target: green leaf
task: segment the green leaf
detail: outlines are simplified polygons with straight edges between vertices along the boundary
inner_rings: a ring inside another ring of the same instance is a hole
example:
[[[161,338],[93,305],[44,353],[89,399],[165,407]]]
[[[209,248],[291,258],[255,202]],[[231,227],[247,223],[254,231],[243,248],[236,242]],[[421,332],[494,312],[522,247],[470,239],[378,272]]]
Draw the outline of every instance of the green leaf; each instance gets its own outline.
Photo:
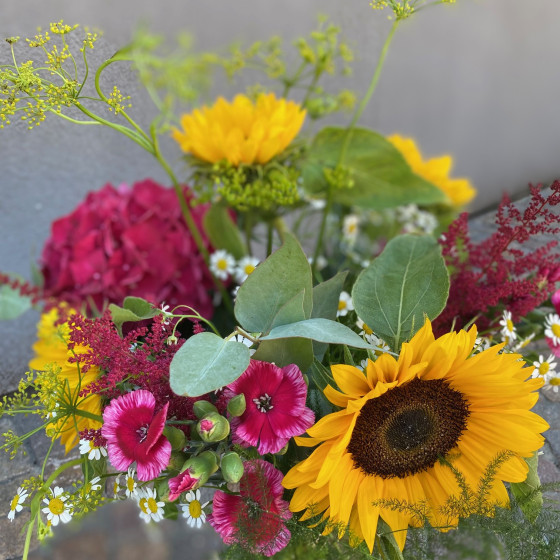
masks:
[[[313,350],[311,340],[302,338],[291,338],[287,339],[269,340],[260,343],[258,349],[252,357],[252,359],[270,362],[274,362],[277,366],[282,367],[291,364],[296,364],[304,374],[307,371],[313,362]]]
[[[242,240],[240,232],[233,220],[226,206],[219,204],[213,204],[205,214],[203,222],[204,229],[213,247],[217,249],[221,249],[225,250],[238,260],[246,255],[246,247]]]
[[[348,327],[340,323],[326,319],[320,318],[315,318],[279,326],[272,329],[268,335],[261,337],[262,341],[289,338],[305,338],[314,340],[325,343],[340,344],[348,345],[357,348],[370,349],[371,345],[365,341],[358,335]]]
[[[391,527],[379,516],[377,530],[377,537],[375,541],[375,550],[380,550],[382,559],[391,560],[404,560],[403,554],[396,541]]]
[[[356,313],[376,334],[381,337],[397,352],[404,340],[408,339],[423,325],[425,316],[431,319],[437,317],[444,307],[448,296],[449,288],[449,279],[439,244],[432,237],[407,234],[397,237],[389,242],[380,256],[360,274],[352,290],[352,297]]]
[[[336,189],[333,194],[335,201],[350,206],[379,209],[413,203],[426,205],[444,203],[447,199],[445,194],[434,185],[414,174],[399,151],[382,135],[368,129],[358,128],[352,131],[345,158],[342,165],[350,170],[354,185],[350,188]],[[319,132],[314,140],[303,168],[303,187],[310,194],[326,193],[328,186],[324,172],[325,168],[335,169],[338,164],[347,129],[332,127],[327,127]]]
[[[303,291],[303,309],[305,318],[310,318],[312,307],[312,283],[311,268],[303,251],[294,236],[286,233],[284,243],[278,250],[273,253],[252,272],[241,286],[237,294],[234,311],[237,321],[246,331],[267,333],[275,323],[276,317],[288,302]]]
[[[236,380],[248,367],[250,360],[250,349],[242,343],[231,340],[225,340],[213,333],[203,332],[190,337],[177,352],[170,363],[170,386],[175,393],[182,396],[196,397],[216,390]]]
[[[31,308],[31,298],[28,296],[21,295],[20,290],[14,289],[7,285],[2,285],[0,288],[0,320],[6,320],[15,319]]]
[[[129,296],[124,299],[122,308],[114,304],[110,304],[109,307],[112,319],[120,335],[122,336],[122,325],[126,322],[138,322],[155,317],[160,311],[151,304],[142,298]]]
[[[273,328],[279,326],[293,323],[305,319],[305,314],[303,306],[304,305],[305,291],[302,290],[282,306],[275,316],[271,327]]]
[[[523,512],[525,516],[530,522],[534,522],[542,509],[543,503],[543,495],[540,489],[541,485],[538,473],[538,453],[536,450],[531,457],[525,459],[529,467],[528,475],[525,481],[521,483],[510,483],[511,490],[520,508]]]

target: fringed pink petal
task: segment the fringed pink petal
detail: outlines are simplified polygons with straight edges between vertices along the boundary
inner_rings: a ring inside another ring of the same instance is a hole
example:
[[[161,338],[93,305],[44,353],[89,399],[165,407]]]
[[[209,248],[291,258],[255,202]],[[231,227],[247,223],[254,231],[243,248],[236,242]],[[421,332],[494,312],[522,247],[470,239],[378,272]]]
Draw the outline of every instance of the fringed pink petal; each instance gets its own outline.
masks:
[[[150,481],[157,477],[168,465],[170,460],[172,448],[171,443],[162,435],[153,445],[148,454],[142,454],[136,457],[137,467],[137,472],[138,480],[143,481]]]

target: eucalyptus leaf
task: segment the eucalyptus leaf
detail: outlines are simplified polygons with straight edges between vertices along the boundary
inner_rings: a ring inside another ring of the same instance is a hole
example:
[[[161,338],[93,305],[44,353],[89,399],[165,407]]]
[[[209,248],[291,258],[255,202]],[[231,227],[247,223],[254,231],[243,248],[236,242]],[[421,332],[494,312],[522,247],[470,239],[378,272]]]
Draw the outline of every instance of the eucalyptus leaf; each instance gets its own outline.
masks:
[[[532,456],[525,459],[529,467],[528,475],[525,481],[520,483],[510,483],[511,490],[520,508],[523,512],[526,518],[531,522],[535,521],[543,507],[543,495],[540,489],[541,485],[538,473],[538,452],[534,452]]]
[[[360,274],[353,287],[352,297],[356,313],[375,333],[386,341],[397,352],[402,342],[412,336],[424,323],[424,318],[435,319],[444,308],[449,292],[449,278],[439,244],[432,237],[407,234],[392,239],[381,254]]]
[[[170,363],[170,386],[175,393],[182,396],[196,397],[216,390],[236,380],[248,367],[250,360],[250,349],[242,343],[232,340],[225,340],[211,332],[203,332],[190,337],[177,352]]]
[[[340,323],[326,319],[320,318],[315,318],[279,326],[272,329],[268,335],[261,337],[262,341],[289,338],[306,338],[325,343],[340,344],[345,344],[357,348],[370,349],[371,345],[365,341],[351,329]]]
[[[305,319],[305,314],[303,306],[304,305],[305,291],[303,290],[292,298],[285,304],[280,309],[274,318],[272,328],[283,325],[294,323]]]
[[[274,363],[280,367],[284,367],[290,364],[296,364],[303,373],[307,372],[313,362],[313,354],[312,341],[304,338],[284,338],[286,339],[267,340],[260,343],[258,349],[252,357],[254,359]]]
[[[312,281],[311,268],[303,251],[294,236],[286,233],[284,244],[257,267],[248,277],[240,287],[236,297],[234,310],[235,316],[240,325],[247,331],[267,333],[275,323],[275,319],[285,305],[303,290],[303,309],[305,319],[310,317],[313,303],[312,298]]]
[[[238,260],[246,255],[246,248],[241,237],[240,231],[234,222],[227,207],[220,204],[212,204],[204,217],[203,223],[204,229],[213,247],[217,249],[221,249],[225,250]]]
[[[0,288],[0,320],[10,320],[18,317],[31,308],[31,297],[22,295],[19,290],[14,289],[7,285],[2,285]]]
[[[350,206],[380,209],[413,203],[426,205],[444,203],[447,199],[445,194],[433,184],[414,174],[399,151],[382,135],[367,129],[357,128],[352,130],[342,165],[349,169],[354,183],[353,187],[338,189],[333,192],[333,199],[337,202]],[[303,187],[310,194],[326,194],[328,187],[324,169],[335,169],[339,163],[340,155],[347,133],[346,128],[328,127],[321,130],[316,136],[308,153],[303,169]]]

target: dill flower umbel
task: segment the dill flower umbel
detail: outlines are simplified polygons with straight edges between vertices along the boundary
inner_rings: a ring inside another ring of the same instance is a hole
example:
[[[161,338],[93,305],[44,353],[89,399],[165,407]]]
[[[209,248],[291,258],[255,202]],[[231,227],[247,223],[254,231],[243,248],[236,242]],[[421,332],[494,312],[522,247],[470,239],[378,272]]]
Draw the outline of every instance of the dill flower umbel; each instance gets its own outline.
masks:
[[[436,528],[457,525],[459,513],[449,507],[449,500],[462,495],[456,472],[470,488],[477,488],[492,464],[502,457],[484,497],[484,513],[492,514],[495,505],[505,506],[510,502],[503,481],[522,482],[527,478],[528,466],[524,459],[543,445],[542,433],[549,425],[530,410],[538,398],[537,389],[542,386],[542,379],[532,379],[517,353],[499,353],[503,344],[472,355],[478,332],[474,326],[468,331],[452,332],[435,339],[430,321],[408,343],[404,343],[398,360],[387,354],[382,355],[374,362],[368,361],[366,374],[353,366],[332,365],[332,374],[340,390],[327,386],[324,391],[326,398],[342,409],[326,416],[307,431],[309,438],[300,437],[295,440],[301,446],[318,446],[310,456],[290,470],[283,481],[284,487],[296,489],[290,504],[291,511],[307,510],[303,519],[322,514],[329,522],[327,529],[348,527],[353,541],[365,541],[369,550],[373,550],[379,516],[391,527],[399,547],[404,548],[407,527],[423,523],[410,509],[389,507],[396,501],[425,509],[426,517]]]
[[[259,95],[254,104],[246,95],[237,95],[231,103],[220,97],[213,106],[194,110],[192,114],[183,115],[181,119],[182,131],[175,129],[172,137],[177,141],[184,152],[191,153],[197,158],[206,162],[215,163],[226,160],[233,165],[258,163],[264,164],[286,149],[301,129],[305,116],[305,111],[295,102],[284,99],[277,99],[273,93]]]
[[[454,206],[461,206],[466,204],[476,196],[476,191],[468,179],[463,178],[455,179],[448,178],[451,170],[453,162],[451,156],[447,155],[427,160],[423,160],[420,152],[415,142],[412,138],[405,138],[395,134],[387,138],[401,153],[412,170],[416,174],[433,184],[446,194],[450,202]]]

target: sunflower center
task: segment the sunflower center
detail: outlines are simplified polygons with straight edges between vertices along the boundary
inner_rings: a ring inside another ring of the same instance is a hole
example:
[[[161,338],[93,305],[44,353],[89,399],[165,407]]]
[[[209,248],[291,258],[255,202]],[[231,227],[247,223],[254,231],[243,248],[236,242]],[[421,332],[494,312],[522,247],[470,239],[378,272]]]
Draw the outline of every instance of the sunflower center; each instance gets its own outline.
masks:
[[[274,408],[271,403],[272,397],[266,393],[258,398],[254,398],[253,401],[259,411],[265,413]]]
[[[460,392],[450,388],[444,380],[433,380],[423,381],[417,378],[407,384],[389,390],[379,397],[369,400],[361,409],[347,449],[357,468],[370,475],[377,475],[383,478],[402,478],[427,469],[434,465],[440,457],[445,457],[449,451],[455,447],[466,425],[466,421],[469,414],[467,401]]]

